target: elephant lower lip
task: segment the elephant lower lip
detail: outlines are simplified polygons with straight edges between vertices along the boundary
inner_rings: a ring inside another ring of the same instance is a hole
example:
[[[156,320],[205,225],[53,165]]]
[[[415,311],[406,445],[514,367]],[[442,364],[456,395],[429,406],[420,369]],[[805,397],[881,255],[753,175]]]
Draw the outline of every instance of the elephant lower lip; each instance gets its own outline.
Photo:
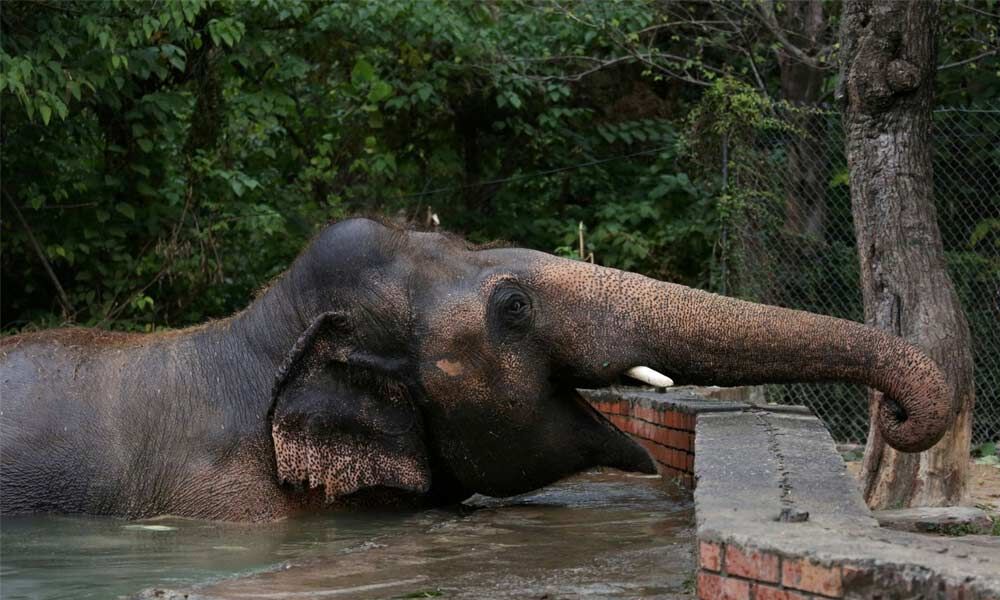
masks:
[[[654,474],[658,473],[654,462],[646,450],[635,440],[631,436],[617,428],[606,416],[591,405],[577,390],[573,389],[571,394],[574,400],[597,424],[605,429],[607,434],[604,438],[598,466],[605,466],[627,471],[639,472],[647,474]]]

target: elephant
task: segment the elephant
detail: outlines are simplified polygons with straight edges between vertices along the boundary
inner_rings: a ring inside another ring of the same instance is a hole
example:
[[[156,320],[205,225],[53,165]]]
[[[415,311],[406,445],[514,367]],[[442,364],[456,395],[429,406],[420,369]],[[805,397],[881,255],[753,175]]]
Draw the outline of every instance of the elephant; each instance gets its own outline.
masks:
[[[0,341],[2,380],[0,507],[3,515],[46,512],[96,514],[140,518],[164,515],[235,521],[263,521],[345,506],[429,506],[460,502],[475,493],[501,497],[520,494],[597,465],[649,474],[657,472],[647,452],[582,399],[576,390],[621,384],[633,367],[643,366],[679,383],[731,385],[847,380],[882,391],[877,417],[880,433],[893,448],[916,453],[937,443],[950,422],[952,393],[936,363],[902,339],[856,322],[734,299],[601,266],[501,244],[475,246],[452,234],[409,229],[379,220],[352,217],[326,226],[280,276],[233,316],[184,329],[142,334],[69,327],[11,336]]]

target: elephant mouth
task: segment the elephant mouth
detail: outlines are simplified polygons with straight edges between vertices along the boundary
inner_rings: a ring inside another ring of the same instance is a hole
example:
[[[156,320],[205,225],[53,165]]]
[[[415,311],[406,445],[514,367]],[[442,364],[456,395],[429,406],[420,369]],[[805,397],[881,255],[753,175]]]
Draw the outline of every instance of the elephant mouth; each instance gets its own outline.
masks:
[[[657,474],[655,463],[646,450],[637,441],[614,425],[604,414],[599,411],[574,387],[568,389],[565,393],[570,401],[576,405],[586,416],[595,428],[594,437],[596,441],[595,466],[609,467],[625,471]]]

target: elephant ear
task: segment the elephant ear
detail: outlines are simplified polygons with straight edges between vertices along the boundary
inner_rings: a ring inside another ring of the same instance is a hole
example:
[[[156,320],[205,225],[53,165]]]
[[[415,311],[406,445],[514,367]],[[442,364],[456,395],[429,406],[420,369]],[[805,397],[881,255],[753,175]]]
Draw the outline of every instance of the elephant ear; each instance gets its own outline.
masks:
[[[384,367],[393,363],[351,349],[345,317],[338,313],[326,313],[313,322],[294,346],[278,374],[273,394],[270,419],[279,480],[284,483],[303,484],[311,488],[323,487],[328,502],[366,488],[388,487],[418,494],[426,493],[430,486],[430,473],[420,414],[412,403],[406,385],[394,380]]]

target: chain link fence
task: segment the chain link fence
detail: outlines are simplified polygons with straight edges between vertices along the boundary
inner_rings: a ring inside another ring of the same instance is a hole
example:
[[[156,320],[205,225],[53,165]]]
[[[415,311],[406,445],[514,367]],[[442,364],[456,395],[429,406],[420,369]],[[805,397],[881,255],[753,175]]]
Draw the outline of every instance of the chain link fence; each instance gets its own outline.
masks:
[[[723,179],[728,179],[729,220],[722,237],[721,291],[756,301],[864,321],[852,218],[843,132],[839,112],[827,109],[794,109],[785,113],[768,126],[736,139],[723,138]],[[939,224],[951,274],[969,322],[974,345],[976,400],[973,422],[973,444],[1000,439],[1000,106],[977,109],[939,109],[934,114],[934,185]],[[867,392],[862,386],[797,384],[765,387],[765,397],[771,402],[805,404],[824,420],[837,441],[863,443],[868,432]]]

